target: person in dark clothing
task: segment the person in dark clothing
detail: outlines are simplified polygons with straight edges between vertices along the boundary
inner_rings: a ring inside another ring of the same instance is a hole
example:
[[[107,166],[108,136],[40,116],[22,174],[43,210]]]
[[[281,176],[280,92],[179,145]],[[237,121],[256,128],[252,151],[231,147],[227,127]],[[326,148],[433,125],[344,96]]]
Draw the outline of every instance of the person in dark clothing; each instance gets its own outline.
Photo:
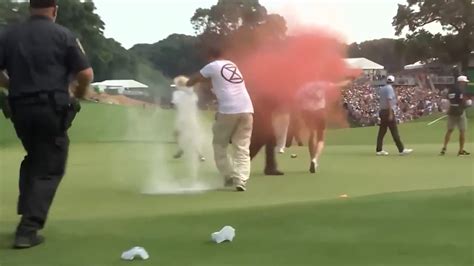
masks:
[[[464,93],[466,88],[469,81],[466,76],[459,76],[457,80],[458,81],[458,85],[450,89],[448,93],[448,98],[450,105],[448,112],[448,125],[443,147],[440,155],[445,155],[447,150],[447,146],[456,127],[458,128],[460,133],[459,142],[459,147],[458,156],[467,156],[471,154],[464,149],[465,143],[465,134],[467,126],[467,119],[465,110],[470,105],[466,103],[469,101]],[[472,106],[472,100],[471,103]]]
[[[250,151],[250,155],[252,159],[256,156],[263,147],[265,147],[265,166],[264,173],[265,175],[274,176],[284,175],[284,173],[278,170],[275,151],[276,143],[276,138],[273,125],[273,113],[276,108],[276,106],[272,100],[262,96],[258,97],[251,93],[254,103],[255,112],[254,115],[254,125],[251,140]]]
[[[29,248],[40,244],[45,240],[38,233],[44,226],[57,189],[64,175],[68,156],[69,140],[67,131],[79,109],[78,102],[70,97],[69,87],[74,81],[77,86],[73,92],[76,98],[83,98],[89,85],[93,78],[93,73],[80,43],[69,30],[54,23],[58,9],[55,0],[30,0],[31,17],[25,22],[8,27],[0,36],[0,73],[4,73],[0,79],[0,86],[8,89],[8,98],[12,112],[12,120],[17,134],[27,152],[20,169],[18,210],[21,220],[16,231],[14,248]]]

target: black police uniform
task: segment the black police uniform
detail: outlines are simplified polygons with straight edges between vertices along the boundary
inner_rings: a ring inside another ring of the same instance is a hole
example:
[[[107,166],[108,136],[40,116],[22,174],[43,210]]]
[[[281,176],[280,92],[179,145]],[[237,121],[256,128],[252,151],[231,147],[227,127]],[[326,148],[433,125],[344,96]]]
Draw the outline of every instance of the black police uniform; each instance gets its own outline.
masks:
[[[254,95],[258,93],[250,91],[250,92],[255,109],[254,118],[254,125],[251,138],[251,143],[249,148],[250,152],[250,156],[253,160],[262,148],[265,146],[265,166],[264,173],[267,175],[279,175],[284,174],[277,170],[278,166],[277,165],[275,152],[276,144],[276,138],[272,121],[272,116],[278,105],[276,102],[269,98],[262,95]]]
[[[19,186],[20,192],[18,207],[18,213],[22,218],[17,229],[17,236],[28,236],[34,234],[44,227],[48,213],[57,189],[64,174],[68,154],[69,142],[67,131],[71,124],[77,110],[73,110],[68,89],[70,83],[75,74],[90,67],[80,43],[68,29],[54,23],[51,19],[41,16],[33,16],[23,23],[9,27],[0,35],[0,70],[6,69],[10,79],[9,100],[12,111],[12,119],[16,132],[22,143],[27,153],[21,165]]]

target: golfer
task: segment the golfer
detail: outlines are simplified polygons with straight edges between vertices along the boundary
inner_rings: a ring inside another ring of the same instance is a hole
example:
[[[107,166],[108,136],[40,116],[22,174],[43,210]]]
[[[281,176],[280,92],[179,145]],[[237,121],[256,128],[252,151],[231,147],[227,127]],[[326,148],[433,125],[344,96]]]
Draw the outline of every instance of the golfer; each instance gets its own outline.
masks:
[[[251,161],[249,148],[251,140],[253,125],[253,116],[254,110],[253,105],[245,84],[244,78],[237,66],[233,62],[224,59],[220,50],[216,48],[212,48],[208,50],[208,58],[210,63],[204,67],[201,71],[193,75],[187,83],[187,87],[191,87],[200,82],[211,81],[218,104],[218,111],[213,129],[213,144],[215,161],[218,169],[225,179],[225,185],[230,186],[234,185],[237,191],[246,191],[246,184],[250,177]],[[230,142],[234,148],[231,160],[228,159],[227,149]]]
[[[414,151],[411,149],[405,149],[400,137],[399,133],[396,119],[395,115],[395,111],[397,107],[397,98],[393,86],[395,80],[395,76],[388,76],[386,85],[380,88],[379,92],[380,110],[380,124],[377,141],[376,156],[386,156],[390,154],[383,150],[383,140],[389,128],[393,138],[399,151],[400,155],[408,155]]]
[[[459,76],[457,80],[458,84],[453,88],[450,89],[448,93],[448,99],[450,103],[448,111],[448,120],[447,131],[445,136],[444,145],[440,154],[440,155],[444,156],[447,150],[447,146],[450,140],[452,134],[456,127],[459,129],[459,147],[458,156],[467,156],[471,154],[464,150],[465,142],[465,135],[467,124],[466,112],[464,111],[468,108],[470,104],[467,104],[468,100],[464,93],[466,89],[469,82],[468,78],[465,76]],[[472,100],[471,103],[472,106]]]

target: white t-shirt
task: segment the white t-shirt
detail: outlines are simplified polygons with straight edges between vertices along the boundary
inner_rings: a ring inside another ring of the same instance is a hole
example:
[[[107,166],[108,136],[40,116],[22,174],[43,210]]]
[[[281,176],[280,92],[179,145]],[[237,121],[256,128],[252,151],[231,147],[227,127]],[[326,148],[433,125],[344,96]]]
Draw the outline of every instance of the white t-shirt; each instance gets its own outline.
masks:
[[[192,88],[181,88],[173,92],[172,101],[177,111],[175,129],[179,131],[185,130],[189,130],[189,128],[194,128],[197,123],[198,123],[197,118],[197,114],[198,110],[197,105],[198,101],[198,97]]]
[[[316,111],[321,110],[326,108],[326,102],[325,95],[324,86],[328,86],[328,84],[321,82],[312,82],[307,84],[300,89],[297,94],[297,100],[301,110],[312,111]]]
[[[254,112],[253,104],[247,90],[243,76],[237,66],[233,62],[226,60],[216,60],[205,66],[199,73],[206,78],[211,79],[214,93],[216,95],[218,103],[218,112],[224,114],[229,114],[252,113]]]
[[[186,103],[184,104],[190,103],[194,103],[194,104],[198,102],[198,96],[197,96],[192,89],[186,88],[186,90],[175,90],[173,93],[171,102],[175,105],[179,105],[182,103]]]

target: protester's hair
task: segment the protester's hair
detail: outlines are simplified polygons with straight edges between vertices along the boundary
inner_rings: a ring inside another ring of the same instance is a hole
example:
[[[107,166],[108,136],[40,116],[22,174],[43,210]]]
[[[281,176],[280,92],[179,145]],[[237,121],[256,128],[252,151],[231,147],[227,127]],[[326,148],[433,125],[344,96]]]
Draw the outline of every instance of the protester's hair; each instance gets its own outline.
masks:
[[[208,58],[218,58],[222,57],[223,53],[221,48],[216,45],[214,46],[208,47],[206,53]]]
[[[188,77],[184,76],[180,75],[182,76],[176,76],[178,77],[174,78],[174,84],[179,88],[187,87],[186,86],[186,85],[189,79]]]
[[[30,7],[36,9],[49,8],[54,7],[57,5],[57,1],[55,0],[30,0]]]

